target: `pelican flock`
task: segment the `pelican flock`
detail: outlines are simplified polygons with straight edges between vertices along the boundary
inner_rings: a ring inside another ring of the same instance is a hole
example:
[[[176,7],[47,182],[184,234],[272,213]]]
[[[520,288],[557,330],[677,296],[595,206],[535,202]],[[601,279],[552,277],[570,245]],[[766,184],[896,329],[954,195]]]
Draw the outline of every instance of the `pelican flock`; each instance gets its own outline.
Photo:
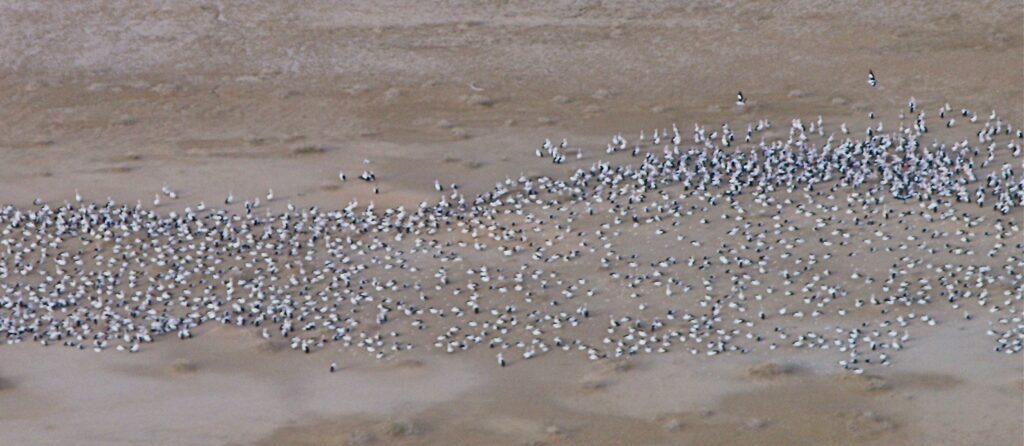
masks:
[[[956,321],[982,326],[995,353],[1018,354],[1024,345],[1021,303],[1024,287],[1022,133],[996,115],[960,110],[970,139],[932,137],[924,108],[912,97],[898,124],[888,127],[874,121],[859,135],[848,126],[796,119],[783,127],[761,118],[738,136],[730,125],[696,126],[686,135],[678,127],[650,129],[632,141],[617,133],[606,146],[605,159],[582,159],[583,149],[545,141],[534,154],[572,170],[564,176],[507,177],[475,197],[435,180],[436,201],[384,209],[352,203],[341,209],[288,207],[278,213],[249,200],[241,210],[230,191],[221,209],[202,205],[164,214],[137,204],[86,200],[78,190],[72,203],[0,208],[0,338],[7,343],[32,342],[84,350],[136,352],[165,337],[189,340],[200,325],[223,324],[254,331],[307,354],[330,347],[355,349],[384,360],[417,348],[449,354],[488,349],[502,368],[556,351],[598,359],[672,352],[705,356],[794,349],[833,352],[838,366],[858,373],[899,360],[899,351],[940,324]],[[948,103],[937,110],[944,127],[954,127]],[[178,193],[166,185],[152,203],[177,199]],[[365,168],[358,179],[374,184],[378,175]],[[737,92],[737,106],[747,99]],[[878,85],[873,71],[867,82]]]

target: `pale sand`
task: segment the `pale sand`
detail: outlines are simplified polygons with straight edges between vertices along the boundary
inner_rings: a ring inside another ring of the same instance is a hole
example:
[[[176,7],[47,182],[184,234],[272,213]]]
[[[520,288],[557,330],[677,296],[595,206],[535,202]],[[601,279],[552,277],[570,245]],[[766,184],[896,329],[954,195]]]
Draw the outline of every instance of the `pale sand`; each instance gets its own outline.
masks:
[[[969,338],[952,323],[905,350],[898,364],[875,375],[852,375],[821,363],[817,354],[774,353],[711,359],[678,355],[640,357],[621,364],[593,363],[565,355],[549,355],[520,366],[496,369],[487,353],[378,362],[361,355],[348,358],[336,374],[327,373],[320,355],[302,355],[291,351],[267,352],[254,334],[219,326],[186,343],[170,340],[155,343],[137,355],[81,352],[27,345],[3,347],[5,386],[0,392],[3,444],[70,442],[77,444],[269,444],[394,444],[624,444],[880,444],[1014,444],[1021,436],[1019,408],[1021,385],[1019,358],[991,354],[980,332]],[[748,371],[769,362],[786,365],[790,370],[778,375],[751,377]],[[588,378],[602,380],[601,386],[588,386]]]
[[[506,2],[484,9],[470,2],[437,8],[413,2],[358,2],[342,7],[264,1],[150,4],[3,2],[0,19],[0,202],[28,206],[35,196],[58,202],[71,199],[76,188],[89,199],[150,200],[166,182],[181,191],[181,199],[158,208],[165,212],[204,201],[218,205],[230,189],[238,197],[262,196],[271,186],[282,203],[340,207],[354,197],[380,205],[413,204],[431,197],[434,177],[479,193],[507,174],[563,174],[574,168],[535,161],[532,150],[545,138],[569,137],[596,159],[610,134],[660,127],[770,118],[781,123],[794,116],[863,125],[868,111],[890,112],[913,96],[931,113],[946,101],[980,110],[997,109],[1017,126],[1024,117],[1024,6],[1012,0],[985,5],[947,1],[881,6],[874,2],[831,3],[794,0],[746,4],[728,12],[712,2],[619,6],[566,2]],[[950,444],[1019,445],[1024,434],[1024,366],[1020,357],[992,353],[983,325],[951,323],[938,326],[901,353],[893,367],[870,372],[875,377],[849,377],[828,354],[781,352],[708,358],[685,355],[643,356],[625,365],[587,362],[582,356],[546,355],[529,363],[498,370],[487,351],[450,357],[424,351],[393,361],[376,362],[362,354],[341,352],[341,372],[327,374],[325,354],[304,355],[264,344],[253,331],[206,326],[193,341],[161,340],[136,355],[82,352],[28,344],[0,347],[0,444],[710,444]],[[357,175],[365,158],[378,174],[381,196],[356,180],[337,188],[337,169]],[[736,111],[731,99],[739,88],[751,99],[748,108]],[[879,73],[880,89],[867,89],[866,69]]]

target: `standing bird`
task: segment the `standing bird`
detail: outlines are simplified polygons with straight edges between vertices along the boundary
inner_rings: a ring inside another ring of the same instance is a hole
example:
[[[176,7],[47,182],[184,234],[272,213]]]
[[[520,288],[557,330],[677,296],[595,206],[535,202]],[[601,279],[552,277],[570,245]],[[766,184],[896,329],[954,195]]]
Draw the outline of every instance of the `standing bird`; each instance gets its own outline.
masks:
[[[177,193],[172,190],[169,186],[165,184],[161,189],[161,192],[168,196],[168,197],[172,199],[176,199],[177,197]]]
[[[344,171],[339,171],[338,177],[340,181],[344,182],[347,180],[347,176],[345,175]]]
[[[224,203],[227,205],[229,205],[233,203],[234,199],[233,193],[231,192],[230,191],[228,195],[225,199]]]
[[[737,106],[743,106],[745,105],[746,99],[740,90],[737,94],[737,98],[736,103]]]
[[[878,82],[876,77],[872,70],[869,70],[868,80],[868,84],[872,87],[876,87]]]
[[[274,194],[273,189],[269,189],[267,195],[266,194],[266,199],[268,202],[274,199]]]

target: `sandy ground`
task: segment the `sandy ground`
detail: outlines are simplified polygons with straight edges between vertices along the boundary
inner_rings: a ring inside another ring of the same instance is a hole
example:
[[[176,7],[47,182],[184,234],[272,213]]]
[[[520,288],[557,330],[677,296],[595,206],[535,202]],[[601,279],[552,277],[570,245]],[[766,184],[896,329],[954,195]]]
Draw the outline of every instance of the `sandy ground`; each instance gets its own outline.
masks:
[[[1024,6],[1018,1],[966,2],[821,2],[802,0],[739,2],[492,2],[345,2],[46,2],[0,1],[0,202],[28,206],[36,196],[59,204],[77,191],[89,199],[151,200],[165,183],[181,191],[181,199],[158,207],[165,212],[203,201],[220,204],[229,191],[240,197],[260,197],[273,187],[278,201],[340,208],[353,197],[383,205],[416,203],[432,195],[432,181],[459,182],[471,194],[510,174],[563,174],[574,167],[537,162],[532,151],[546,138],[571,140],[599,154],[611,134],[668,126],[803,117],[864,124],[869,110],[890,113],[914,95],[926,111],[943,105],[998,111],[1016,124],[1024,118]],[[856,378],[837,370],[832,357],[791,352],[710,358],[673,354],[618,363],[550,354],[526,365],[497,369],[487,353],[445,357],[427,352],[381,363],[352,353],[338,374],[326,374],[324,358],[268,347],[254,333],[223,327],[204,330],[194,340],[157,342],[137,355],[82,352],[28,345],[0,346],[0,444],[166,444],[170,445],[407,444],[808,444],[1022,444],[1024,420],[1024,365],[1019,355],[994,355],[980,325],[944,324],[903,353],[896,365]],[[358,181],[337,186],[338,169],[357,175],[366,159],[381,179],[379,196]],[[751,100],[741,111],[732,104],[738,89]],[[879,89],[866,86],[868,68],[879,74]]]
[[[949,325],[904,353],[898,365],[871,375],[850,375],[810,354],[761,354],[710,360],[686,355],[650,356],[628,361],[592,363],[564,355],[548,355],[524,366],[496,369],[490,357],[407,356],[397,361],[378,362],[361,356],[347,359],[339,372],[328,374],[319,356],[263,349],[255,334],[220,326],[188,342],[160,341],[137,355],[82,353],[33,345],[6,346],[4,352],[5,389],[0,392],[3,438],[5,444],[44,444],[68,440],[80,444],[212,444],[305,445],[334,444],[710,444],[820,445],[825,444],[972,444],[995,445],[1016,444],[1020,438],[1020,395],[1024,387],[1018,358],[991,355],[983,336]]]

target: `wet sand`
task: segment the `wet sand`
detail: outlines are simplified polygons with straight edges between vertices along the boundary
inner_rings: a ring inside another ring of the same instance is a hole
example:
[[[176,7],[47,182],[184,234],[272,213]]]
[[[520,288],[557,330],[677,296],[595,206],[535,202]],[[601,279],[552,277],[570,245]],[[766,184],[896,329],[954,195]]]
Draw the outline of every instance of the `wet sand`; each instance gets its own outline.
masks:
[[[869,111],[891,113],[913,95],[929,113],[946,102],[979,110],[996,109],[1016,125],[1024,118],[1024,9],[1019,2],[892,4],[791,1],[742,3],[726,10],[714,2],[611,4],[581,2],[500,2],[488,7],[457,2],[436,8],[414,2],[353,2],[347,5],[249,2],[60,5],[11,0],[0,7],[0,201],[26,207],[37,197],[53,204],[71,200],[77,190],[89,200],[150,201],[165,183],[180,191],[180,199],[156,207],[161,213],[223,200],[229,190],[239,197],[261,197],[270,186],[278,195],[271,208],[287,204],[341,208],[350,200],[412,206],[433,196],[433,179],[462,184],[468,196],[483,191],[507,175],[565,175],[577,166],[539,162],[532,153],[545,138],[570,140],[588,150],[587,164],[600,157],[611,134],[678,125],[816,118],[863,128]],[[206,326],[191,340],[162,339],[132,356],[24,344],[0,346],[0,444],[304,445],[309,444],[709,444],[815,445],[834,444],[1021,444],[1024,433],[1024,365],[1019,355],[993,354],[982,325],[951,320],[911,343],[892,366],[855,376],[834,367],[838,356],[817,352],[767,351],[710,358],[677,352],[618,361],[587,361],[583,355],[548,355],[500,369],[488,352],[447,355],[427,349],[382,362],[348,350],[302,354],[263,340],[254,330]],[[338,186],[338,168],[357,175],[365,158],[379,175],[380,195],[356,180]],[[868,68],[879,74],[880,87],[873,91],[864,83]],[[733,105],[736,90],[743,90],[751,103],[739,110]],[[325,365],[340,357],[341,371],[329,374]],[[694,239],[722,236],[694,227]]]

